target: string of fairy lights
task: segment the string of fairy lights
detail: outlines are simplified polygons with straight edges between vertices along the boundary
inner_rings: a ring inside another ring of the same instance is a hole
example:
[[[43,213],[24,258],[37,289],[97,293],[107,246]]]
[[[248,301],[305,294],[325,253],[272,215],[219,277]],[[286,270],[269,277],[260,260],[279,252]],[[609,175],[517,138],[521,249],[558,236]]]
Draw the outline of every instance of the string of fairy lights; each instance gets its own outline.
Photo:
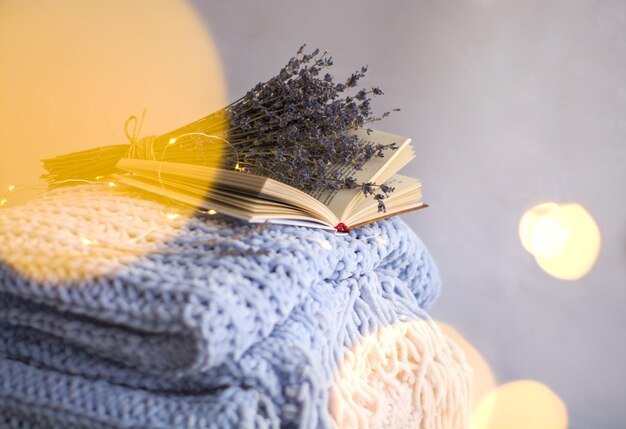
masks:
[[[166,152],[175,145],[184,150],[184,145],[189,142],[189,137],[203,137],[209,143],[221,142],[229,146],[234,152],[236,161],[233,167],[235,171],[244,172],[246,168],[240,166],[239,154],[234,146],[222,137],[201,132],[186,132],[178,136],[170,138],[159,159],[155,154],[154,147],[155,139],[150,137],[139,139],[146,111],[139,120],[136,116],[129,117],[125,124],[124,131],[130,143],[127,156],[132,157],[139,155],[158,161],[160,165],[157,172],[158,181],[162,189],[166,189],[161,174]],[[102,242],[87,236],[79,236],[80,244],[86,249],[93,249],[108,250],[139,255],[148,253],[171,254],[206,254],[206,251],[193,250],[149,249],[131,246],[155,230],[158,226],[152,226],[137,236],[119,244]],[[75,179],[55,180],[53,185],[80,184],[87,184],[104,186],[110,188],[117,188],[120,184],[114,179],[108,176],[97,175],[93,180],[83,179]],[[38,186],[20,186],[11,184],[0,201],[0,208],[4,208],[8,205],[11,194],[20,189],[35,189],[44,192],[46,187],[42,185]],[[303,237],[326,250],[332,250],[332,244],[326,239],[321,238]],[[364,237],[354,237],[358,240],[364,240],[375,239],[380,246],[387,245],[383,236],[377,235]],[[202,210],[194,207],[192,212],[212,216],[218,215],[218,211],[214,209]],[[175,221],[181,217],[181,213],[169,212],[164,217],[169,221]],[[167,198],[176,205],[183,206],[188,210],[189,206],[173,199]],[[240,237],[238,235],[219,241],[224,242],[232,241]],[[64,255],[67,256],[85,256],[90,255],[83,252],[77,255]],[[195,144],[199,143],[196,138]]]
[[[81,236],[79,239],[81,244],[86,248],[92,248],[96,247],[122,251],[123,252],[135,252],[139,254],[147,253],[145,249],[135,248],[129,248],[128,245],[135,243],[157,229],[159,226],[153,226],[137,236],[132,238],[121,244],[104,243],[86,236]],[[38,190],[42,191],[40,194],[46,189],[45,185],[30,186],[10,184],[0,201],[0,208],[8,208],[10,205],[11,195],[22,189]],[[114,180],[103,176],[97,176],[95,180],[77,179],[66,180],[58,182],[57,184],[78,183],[104,186],[110,188],[116,188],[120,185]],[[202,210],[195,208],[195,212],[212,216],[217,215],[218,211],[214,209]],[[172,221],[178,219],[182,216],[180,213],[172,212],[168,212],[165,216],[166,219]],[[149,250],[152,252],[159,252],[158,248],[157,250]],[[181,206],[183,204],[173,201]]]
[[[92,249],[106,250],[119,253],[141,255],[149,253],[187,255],[208,254],[207,250],[197,250],[198,245],[207,243],[200,241],[198,243],[186,242],[185,246],[194,247],[196,250],[175,250],[164,248],[157,248],[133,247],[132,245],[144,238],[157,229],[160,226],[152,226],[140,234],[120,244],[107,243],[87,236],[79,236],[78,240],[85,250]],[[7,190],[0,201],[0,208],[4,209],[8,208],[11,194],[22,189],[32,189],[45,190],[45,186],[12,185],[8,186]],[[118,188],[116,181],[104,176],[99,176],[92,180],[80,179],[63,181],[67,183],[73,182],[103,186],[109,188]],[[299,237],[318,245],[325,250],[332,250],[333,246],[330,241],[324,238],[308,237]],[[386,247],[385,237],[379,234],[370,236],[353,237],[357,240],[367,240],[374,239],[380,247]],[[77,257],[97,256],[84,251],[79,253],[63,253],[56,256]],[[169,212],[165,214],[165,220],[174,221],[179,219],[184,215],[176,212]],[[211,216],[217,215],[218,211],[214,209],[202,210],[195,208],[193,212]],[[240,234],[216,242],[222,243],[231,242],[239,238]],[[265,224],[260,224],[261,230]],[[184,204],[173,201],[179,205]]]

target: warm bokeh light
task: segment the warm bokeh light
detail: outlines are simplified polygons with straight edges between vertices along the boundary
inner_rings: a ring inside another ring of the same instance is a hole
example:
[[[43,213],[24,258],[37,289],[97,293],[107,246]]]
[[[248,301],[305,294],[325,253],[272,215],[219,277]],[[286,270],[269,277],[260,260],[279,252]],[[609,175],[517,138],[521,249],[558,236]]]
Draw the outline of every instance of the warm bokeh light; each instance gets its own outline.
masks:
[[[71,282],[89,281],[98,276],[112,274],[146,255],[157,251],[185,225],[187,212],[155,200],[129,195],[118,187],[95,186],[62,188],[14,207],[2,208],[0,212],[0,247],[1,269],[7,273],[10,266],[21,278],[49,284],[67,284]]]
[[[377,331],[360,340],[355,346],[346,352],[331,392],[329,405],[335,428],[398,427],[439,427],[483,429],[566,429],[568,421],[567,409],[564,403],[550,388],[536,381],[520,380],[498,386],[491,368],[480,352],[451,325],[442,322],[420,321],[400,322]],[[392,420],[404,415],[406,420]]]
[[[128,117],[147,112],[140,136],[168,132],[207,115],[227,104],[226,88],[222,68],[216,48],[205,26],[192,7],[184,0],[158,1],[158,8],[151,0],[109,1],[58,0],[51,2],[37,2],[17,0],[2,0],[0,4],[0,190],[4,190],[11,184],[28,185],[44,185],[37,179],[43,172],[40,159],[80,150],[128,142],[124,133],[124,124]],[[7,206],[35,193],[21,188],[8,198],[0,191],[0,198],[8,199]]]
[[[498,386],[491,368],[481,353],[452,326],[438,320],[437,325],[448,339],[460,348],[472,369],[473,399],[471,429],[565,429],[567,425],[567,411],[565,406],[556,394],[543,384],[537,382],[522,380]]]
[[[551,202],[533,207],[522,216],[519,226],[520,239],[524,248],[532,254],[541,268],[549,274],[559,279],[570,280],[580,279],[590,271],[598,258],[601,244],[601,238],[600,231],[594,219],[585,208],[578,204],[558,204]]]
[[[553,391],[543,384],[535,381],[521,380],[501,385],[482,399],[475,412],[473,420],[473,429],[566,429],[568,422],[567,408],[563,402]]]
[[[166,133],[206,116],[228,104],[222,65],[210,34],[192,6],[183,0],[160,0],[157,7],[151,0],[109,1],[58,0],[52,2],[2,0],[0,4],[0,203],[3,229],[0,233],[0,259],[26,277],[42,280],[75,281],[111,272],[156,249],[160,243],[171,238],[193,211],[145,201],[135,203],[112,196],[124,188],[118,180],[96,174],[88,182],[97,182],[101,192],[89,191],[89,200],[82,194],[60,196],[57,202],[29,201],[26,208],[17,204],[42,192],[47,185],[38,178],[44,171],[39,160],[82,150],[129,143],[123,127],[130,116],[146,117],[133,123],[137,138]],[[170,143],[180,145],[193,143],[179,138]],[[27,226],[19,219],[26,217],[32,221]],[[129,212],[129,208],[137,208],[137,213]]]
[[[471,371],[459,346],[444,335],[433,322],[426,319],[408,322],[399,322],[379,330],[362,339],[345,353],[330,394],[329,406],[335,429],[348,429],[379,427],[415,428],[448,427],[458,429],[466,428],[470,418],[471,380]]]
[[[483,397],[493,390],[496,384],[494,375],[492,370],[487,362],[480,352],[468,341],[452,326],[443,322],[437,321],[437,324],[445,336],[458,346],[464,353],[468,363],[472,370],[473,398],[473,404],[472,409],[476,409]]]
[[[552,202],[548,202],[536,206],[528,210],[522,217],[519,224],[519,236],[523,246],[529,253],[534,253],[534,236],[535,238],[534,229],[538,222],[544,214],[558,206],[558,204]]]

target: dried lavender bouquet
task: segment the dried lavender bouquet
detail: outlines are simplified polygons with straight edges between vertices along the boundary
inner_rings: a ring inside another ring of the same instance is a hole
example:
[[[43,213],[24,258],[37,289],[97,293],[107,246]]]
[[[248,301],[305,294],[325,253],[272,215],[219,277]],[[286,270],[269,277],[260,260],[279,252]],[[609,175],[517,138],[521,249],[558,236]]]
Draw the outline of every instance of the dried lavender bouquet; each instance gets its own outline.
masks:
[[[352,131],[363,128],[388,116],[390,111],[378,117],[372,115],[370,104],[372,96],[383,95],[379,88],[358,88],[359,81],[367,72],[366,66],[355,72],[345,81],[337,83],[329,70],[334,62],[327,52],[320,53],[319,49],[306,53],[304,44],[275,77],[258,84],[239,99],[227,106],[199,120],[165,134],[138,139],[138,120],[133,115],[126,124],[126,133],[131,143],[97,148],[43,160],[44,166],[48,173],[43,176],[50,186],[58,186],[82,180],[106,179],[110,175],[123,172],[116,167],[121,158],[145,159],[219,167],[272,178],[306,192],[327,191],[360,187],[365,195],[370,195],[378,201],[378,211],[385,211],[384,200],[394,188],[373,183],[359,183],[351,176],[340,175],[336,166],[342,165],[356,172],[373,157],[382,156],[385,150],[398,148],[395,143],[387,144],[363,145]],[[129,131],[130,124],[135,126],[134,132]]]

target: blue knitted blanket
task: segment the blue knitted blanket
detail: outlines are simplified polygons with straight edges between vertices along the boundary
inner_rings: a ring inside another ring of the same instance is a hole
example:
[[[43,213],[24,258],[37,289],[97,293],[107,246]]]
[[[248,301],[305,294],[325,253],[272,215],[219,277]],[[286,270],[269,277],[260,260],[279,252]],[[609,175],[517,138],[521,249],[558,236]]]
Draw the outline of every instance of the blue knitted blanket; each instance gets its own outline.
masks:
[[[0,210],[0,428],[266,428],[288,427],[321,428],[364,417],[358,401],[338,388],[342,365],[361,340],[386,328],[429,319],[423,310],[438,295],[440,282],[430,255],[409,227],[397,218],[362,227],[345,236],[302,227],[253,225],[209,215],[188,216],[163,202],[140,199],[130,193],[93,186],[81,186],[49,193],[22,206]],[[416,358],[454,374],[430,390],[447,389],[447,394],[431,395],[452,421],[462,421],[467,372],[462,360],[449,344],[431,345],[438,332],[429,326],[414,343]],[[427,404],[416,413],[424,420]],[[395,424],[379,410],[387,425]]]

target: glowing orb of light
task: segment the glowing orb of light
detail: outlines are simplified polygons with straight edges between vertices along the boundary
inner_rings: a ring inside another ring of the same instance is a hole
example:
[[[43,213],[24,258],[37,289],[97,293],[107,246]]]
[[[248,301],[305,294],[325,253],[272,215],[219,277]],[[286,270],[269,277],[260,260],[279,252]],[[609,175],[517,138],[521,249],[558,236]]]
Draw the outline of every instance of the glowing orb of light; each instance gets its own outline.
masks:
[[[536,206],[528,210],[522,217],[519,224],[519,236],[522,244],[525,249],[532,254],[534,253],[535,240],[535,236],[539,236],[539,234],[534,234],[535,227],[544,214],[558,207],[558,204],[552,202],[548,202]]]
[[[38,183],[38,176],[43,173],[39,159],[102,146],[129,143],[124,134],[125,120],[132,115],[140,116],[145,108],[146,114],[140,137],[168,132],[205,116],[227,105],[226,85],[218,52],[206,27],[191,5],[183,0],[170,0],[155,2],[148,0],[125,1],[121,0],[99,1],[69,0],[41,1],[1,0],[0,5],[0,189],[4,190],[9,184],[32,185]],[[8,202],[15,202],[15,195]]]
[[[329,396],[329,407],[334,429],[391,427],[396,428],[461,428],[469,418],[472,375],[462,350],[453,340],[445,336],[432,320],[404,320],[381,328],[361,338],[351,347],[345,351]]]
[[[438,320],[436,323],[447,338],[458,346],[462,350],[469,365],[472,369],[473,401],[472,408],[475,409],[484,396],[493,390],[496,385],[495,377],[491,368],[486,360],[474,345],[469,342],[461,333],[452,326]]]
[[[0,233],[0,261],[27,277],[58,282],[76,281],[112,272],[150,252],[179,232],[186,216],[193,216],[194,210],[176,211],[164,204],[122,195],[123,187],[95,172],[93,180],[102,182],[99,194],[88,198],[81,194],[55,194],[57,211],[53,213],[43,199],[26,208],[18,204],[30,188],[32,198],[46,186],[37,178],[44,172],[39,159],[104,146],[129,143],[124,132],[124,124],[131,115],[141,116],[145,108],[146,114],[138,137],[164,134],[205,116],[227,105],[226,85],[219,55],[206,26],[189,3],[183,0],[86,1],[82,0],[30,1],[0,0],[0,222],[9,233]],[[29,223],[21,222],[18,214],[27,212]],[[106,210],[94,210],[106,202],[110,203]],[[93,216],[76,215],[76,213],[97,213]],[[30,219],[42,220],[36,226]]]
[[[499,386],[483,398],[477,408],[473,417],[473,429],[566,429],[568,421],[567,409],[564,403],[553,391],[543,384],[529,380],[519,380]]]
[[[534,256],[539,266],[549,274],[557,278],[567,280],[576,280],[581,278],[589,272],[597,260],[601,245],[601,238],[600,231],[594,219],[585,208],[578,204],[558,204],[550,202],[533,207],[522,216],[519,226],[519,235],[523,247]]]

